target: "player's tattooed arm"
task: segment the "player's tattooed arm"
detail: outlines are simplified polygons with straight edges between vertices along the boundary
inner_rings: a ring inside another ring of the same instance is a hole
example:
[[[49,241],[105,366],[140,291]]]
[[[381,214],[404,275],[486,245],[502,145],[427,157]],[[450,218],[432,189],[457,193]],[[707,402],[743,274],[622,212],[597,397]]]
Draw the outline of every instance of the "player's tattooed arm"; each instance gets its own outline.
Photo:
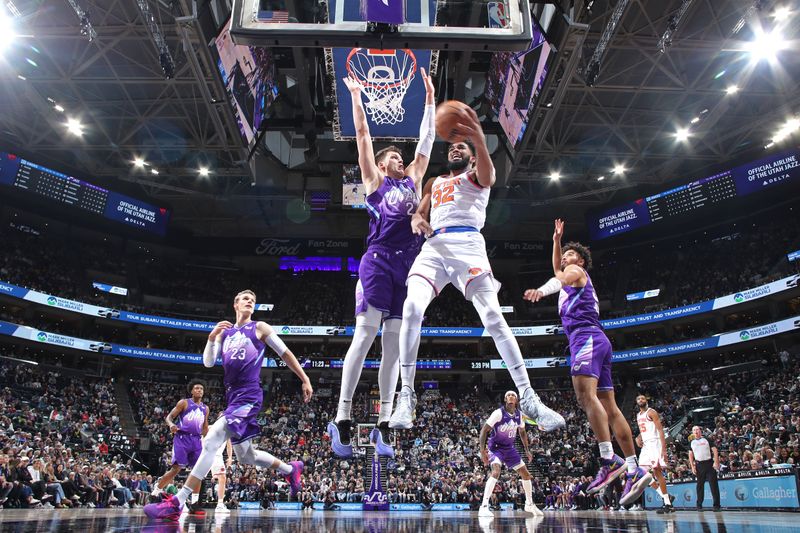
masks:
[[[481,429],[479,440],[479,446],[481,458],[485,466],[489,464],[487,444],[488,436],[491,431],[492,431],[492,427],[486,424],[484,424]]]
[[[479,118],[473,109],[466,107],[467,116],[462,121],[458,123],[458,128],[469,141],[471,141],[475,148],[475,170],[478,183],[483,187],[490,187],[494,185],[496,179],[495,170],[482,128]]]

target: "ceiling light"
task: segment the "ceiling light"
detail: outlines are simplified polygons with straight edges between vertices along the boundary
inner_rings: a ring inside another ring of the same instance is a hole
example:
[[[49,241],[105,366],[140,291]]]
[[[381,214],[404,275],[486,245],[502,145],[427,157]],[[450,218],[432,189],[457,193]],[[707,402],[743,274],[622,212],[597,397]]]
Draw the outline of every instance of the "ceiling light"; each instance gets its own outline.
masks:
[[[787,19],[790,15],[792,13],[791,9],[787,6],[782,6],[777,8],[776,8],[772,15],[772,18],[778,21],[782,21]]]
[[[64,107],[59,104],[55,104],[54,107],[55,110],[62,113],[65,111]]]
[[[700,117],[695,117],[689,122],[692,124],[694,124],[700,121]]]
[[[769,33],[756,30],[756,35],[754,40],[747,44],[745,50],[751,54],[751,62],[757,62],[764,59],[774,61],[777,52],[786,48],[787,44],[780,32],[776,29]]]
[[[597,181],[603,181],[605,178],[605,176],[599,176],[597,179]]]
[[[782,141],[791,135],[800,128],[800,119],[796,118],[792,118],[787,121],[776,133],[771,139],[772,143],[778,143]]]
[[[726,94],[731,95],[736,93],[739,91],[739,87],[735,85],[730,85],[725,89]]]
[[[160,172],[156,169],[155,168],[151,169],[151,174],[156,175],[160,174],[158,173]]]
[[[141,157],[136,157],[133,162],[136,167],[140,168],[144,168],[145,164],[146,164],[144,160],[145,159],[139,158]]]
[[[16,37],[13,27],[12,16],[5,11],[5,9],[0,8],[0,54],[10,47]]]
[[[682,142],[687,140],[689,138],[690,134],[689,129],[687,128],[680,128],[676,131],[675,136],[677,140]]]
[[[614,174],[620,174],[625,173],[626,169],[623,164],[618,164],[614,166],[613,171]]]
[[[17,75],[18,79],[23,80],[21,81],[26,81],[27,78],[25,76],[21,75]]]
[[[79,120],[74,118],[69,118],[66,124],[65,124],[69,132],[76,136],[80,136],[84,133],[83,130],[83,126]]]
[[[553,171],[549,176],[551,180],[556,180],[560,179],[561,175],[559,172],[555,171]]]
[[[209,168],[205,167],[200,167],[199,170],[199,175],[202,177],[208,177],[210,172]]]

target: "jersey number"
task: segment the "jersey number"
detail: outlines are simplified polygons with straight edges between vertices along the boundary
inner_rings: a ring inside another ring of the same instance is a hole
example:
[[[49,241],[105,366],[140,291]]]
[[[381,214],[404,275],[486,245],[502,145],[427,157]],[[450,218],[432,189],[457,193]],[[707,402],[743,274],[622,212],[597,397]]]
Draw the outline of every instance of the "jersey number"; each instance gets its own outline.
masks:
[[[454,185],[449,184],[435,190],[432,195],[433,202],[431,207],[436,208],[440,205],[454,201]]]
[[[639,427],[640,431],[642,434],[647,432],[645,423],[639,423]]]
[[[240,348],[242,349],[237,350],[231,355],[230,359],[235,359],[244,360],[246,355],[246,349],[244,348]]]

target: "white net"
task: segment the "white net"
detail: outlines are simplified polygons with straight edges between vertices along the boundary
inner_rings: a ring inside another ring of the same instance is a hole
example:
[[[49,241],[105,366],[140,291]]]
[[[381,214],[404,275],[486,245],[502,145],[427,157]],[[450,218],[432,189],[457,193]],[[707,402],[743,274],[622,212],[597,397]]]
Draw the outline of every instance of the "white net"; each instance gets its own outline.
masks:
[[[368,99],[365,108],[368,114],[376,124],[395,124],[403,121],[405,111],[402,103],[409,86],[415,75],[416,69],[416,60],[411,50],[387,50],[373,51],[362,48],[357,48],[352,51],[348,58],[348,69],[363,85],[362,91]]]

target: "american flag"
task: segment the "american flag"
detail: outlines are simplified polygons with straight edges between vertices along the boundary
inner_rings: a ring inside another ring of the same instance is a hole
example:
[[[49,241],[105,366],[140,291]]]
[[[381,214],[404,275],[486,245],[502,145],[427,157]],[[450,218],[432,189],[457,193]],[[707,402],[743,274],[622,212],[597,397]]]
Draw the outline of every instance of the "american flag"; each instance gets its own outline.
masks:
[[[289,15],[289,11],[259,11],[258,14],[257,19],[259,22],[280,23],[288,23]]]

